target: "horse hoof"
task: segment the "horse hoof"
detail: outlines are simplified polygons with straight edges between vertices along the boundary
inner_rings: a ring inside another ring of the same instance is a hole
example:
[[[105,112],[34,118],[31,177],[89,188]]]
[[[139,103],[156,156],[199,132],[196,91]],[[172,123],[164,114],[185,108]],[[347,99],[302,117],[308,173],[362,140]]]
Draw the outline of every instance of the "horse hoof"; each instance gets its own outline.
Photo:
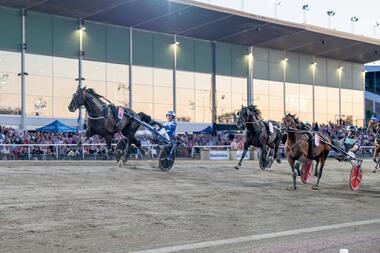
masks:
[[[289,191],[295,191],[297,188],[298,187],[288,186],[287,189]]]
[[[319,187],[315,185],[313,185],[312,188],[314,190],[319,190]]]
[[[118,163],[118,167],[122,167],[123,165],[123,161],[121,159]]]
[[[239,170],[241,168],[238,166],[233,167],[237,170]]]
[[[375,168],[371,170],[372,173],[376,173],[377,171],[377,169]]]

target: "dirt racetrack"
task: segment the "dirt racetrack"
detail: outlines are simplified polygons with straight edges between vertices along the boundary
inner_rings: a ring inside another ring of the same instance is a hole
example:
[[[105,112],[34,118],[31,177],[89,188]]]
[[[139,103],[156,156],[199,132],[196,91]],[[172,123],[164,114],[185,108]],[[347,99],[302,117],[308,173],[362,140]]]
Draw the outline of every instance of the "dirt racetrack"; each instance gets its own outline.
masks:
[[[299,188],[294,192],[285,190],[291,181],[289,166],[285,160],[281,165],[275,164],[270,172],[260,171],[257,162],[247,161],[238,172],[232,168],[236,162],[178,161],[170,172],[158,171],[156,161],[130,161],[126,167],[118,168],[114,162],[90,161],[34,161],[0,161],[0,252],[193,252],[337,252],[341,249],[347,249],[351,252],[380,252],[380,173],[373,174],[369,171],[373,166],[371,162],[363,162],[364,175],[362,186],[358,192],[351,191],[348,182],[350,164],[327,160],[319,191],[312,190],[310,185],[303,185],[298,178]]]

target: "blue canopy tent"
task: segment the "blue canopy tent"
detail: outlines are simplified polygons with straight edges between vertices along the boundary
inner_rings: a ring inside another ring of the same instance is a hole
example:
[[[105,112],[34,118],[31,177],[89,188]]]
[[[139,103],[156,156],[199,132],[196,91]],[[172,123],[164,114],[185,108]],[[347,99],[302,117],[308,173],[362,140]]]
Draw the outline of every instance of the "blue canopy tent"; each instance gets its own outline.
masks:
[[[61,122],[57,120],[54,121],[47,125],[36,129],[36,131],[41,132],[52,132],[56,133],[69,132],[77,132],[77,129],[72,127],[67,126]]]
[[[213,127],[209,126],[204,129],[200,131],[195,131],[192,133],[197,134],[211,134],[212,132],[212,128]]]

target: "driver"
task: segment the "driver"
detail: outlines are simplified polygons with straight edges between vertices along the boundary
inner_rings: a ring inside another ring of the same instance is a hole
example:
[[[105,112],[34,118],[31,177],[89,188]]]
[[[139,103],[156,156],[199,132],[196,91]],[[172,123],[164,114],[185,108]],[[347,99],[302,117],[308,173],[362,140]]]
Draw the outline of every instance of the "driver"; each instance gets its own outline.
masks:
[[[357,129],[355,126],[351,125],[347,127],[346,130],[348,132],[346,137],[336,143],[337,145],[338,146],[344,149],[351,157],[355,157],[355,154],[358,149],[359,149],[359,145],[357,135]],[[339,160],[344,160],[344,158],[348,158],[347,159],[350,157],[344,157],[341,153],[340,155],[336,157]]]
[[[165,129],[168,136],[172,139],[176,136],[176,129],[177,127],[176,116],[175,112],[171,111],[168,111],[166,114],[166,116],[167,122],[166,122],[163,124],[164,128]]]
[[[153,124],[149,124],[153,126],[156,125],[161,128],[158,130],[159,134],[160,134],[166,138],[166,139],[171,140],[176,136],[176,132],[177,124],[176,119],[175,121],[176,116],[175,112],[171,111],[167,111],[166,116],[167,122],[166,122],[162,124],[155,121],[151,121],[155,123]],[[146,137],[149,139],[154,139],[153,134],[151,131],[147,130],[139,130],[141,131],[137,131],[135,137],[140,138]]]

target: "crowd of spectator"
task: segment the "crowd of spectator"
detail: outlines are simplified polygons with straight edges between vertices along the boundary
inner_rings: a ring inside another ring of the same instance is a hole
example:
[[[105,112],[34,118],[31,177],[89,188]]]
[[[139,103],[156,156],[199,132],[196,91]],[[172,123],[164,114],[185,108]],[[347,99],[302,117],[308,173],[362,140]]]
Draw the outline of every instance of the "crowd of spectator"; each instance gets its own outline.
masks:
[[[104,145],[87,145],[78,149],[75,145],[67,146],[64,145],[58,149],[54,146],[14,146],[0,145],[0,158],[11,155],[15,159],[30,159],[30,156],[35,157],[41,157],[55,159],[58,157],[78,157],[96,155],[105,157],[106,152]],[[13,128],[0,126],[0,144],[76,144],[82,137],[84,133],[44,133],[32,131],[19,131]],[[232,150],[242,150],[244,146],[244,141],[242,133],[236,132],[219,132],[215,135],[207,134],[190,134],[186,133],[177,135],[176,140],[179,149],[186,150],[190,150],[195,146],[223,146],[228,147]],[[317,131],[323,132],[329,135],[334,139],[342,139],[346,133],[344,125],[328,124],[315,124],[311,127]],[[371,146],[373,143],[373,137],[366,134],[365,129],[359,128],[358,138],[359,142],[362,146]],[[88,144],[104,144],[103,138],[95,136],[90,138],[85,142]],[[149,141],[142,139],[142,145],[150,145]],[[115,135],[114,144],[122,137],[119,135]],[[152,150],[152,156],[157,155]],[[138,150],[133,151],[138,155]]]

